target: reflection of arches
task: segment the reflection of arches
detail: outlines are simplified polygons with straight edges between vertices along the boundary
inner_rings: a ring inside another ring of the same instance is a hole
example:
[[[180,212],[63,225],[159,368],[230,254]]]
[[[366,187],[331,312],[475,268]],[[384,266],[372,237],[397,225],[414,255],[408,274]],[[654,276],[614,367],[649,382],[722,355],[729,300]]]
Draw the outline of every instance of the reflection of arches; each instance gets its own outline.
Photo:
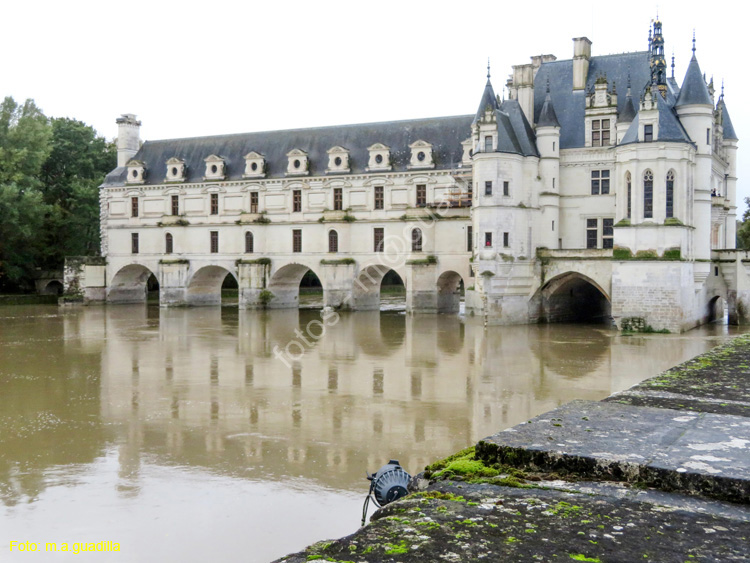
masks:
[[[187,304],[192,306],[221,305],[221,289],[226,276],[234,274],[225,268],[218,266],[206,266],[197,270],[193,275],[187,285],[186,296],[186,300]]]
[[[393,271],[403,282],[405,276],[395,270],[381,264],[373,264],[362,269],[357,277],[354,281],[353,292],[354,308],[358,310],[376,310],[380,308],[380,290],[383,279],[389,272]]]
[[[707,306],[707,317],[706,322],[712,322],[724,319],[725,315],[725,309],[724,300],[720,296],[712,297]]]
[[[461,295],[460,291],[460,287],[463,280],[457,272],[453,271],[446,271],[441,274],[437,281],[437,309],[438,313],[459,313]]]
[[[296,263],[292,264],[288,264],[280,268],[271,276],[268,287],[274,297],[268,305],[272,308],[286,308],[297,307],[299,304],[299,291],[300,283],[305,274],[312,269],[305,265]],[[320,278],[316,273],[316,277]]]
[[[530,314],[531,318],[535,318],[540,322],[611,322],[611,305],[608,295],[594,280],[582,274],[575,272],[567,272],[553,278],[537,291],[529,302]]]
[[[120,269],[114,276],[107,292],[107,301],[113,303],[141,303],[146,301],[148,288],[147,283],[149,279],[153,274],[149,269],[144,266],[137,264],[131,264]]]
[[[43,288],[40,293],[43,295],[62,295],[64,287],[61,281],[55,280],[51,280]]]

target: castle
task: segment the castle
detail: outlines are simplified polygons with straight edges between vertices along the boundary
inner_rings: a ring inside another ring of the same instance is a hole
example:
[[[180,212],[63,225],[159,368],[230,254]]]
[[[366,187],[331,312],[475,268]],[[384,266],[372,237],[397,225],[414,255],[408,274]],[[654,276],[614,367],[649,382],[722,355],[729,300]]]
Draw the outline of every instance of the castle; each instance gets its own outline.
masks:
[[[154,273],[159,281],[161,306],[219,304],[221,283],[229,273],[238,281],[240,307],[297,307],[300,279],[311,269],[321,281],[326,306],[355,310],[378,308],[380,280],[392,269],[405,281],[408,312],[457,312],[463,284],[467,314],[482,315],[488,323],[552,322],[612,317],[621,328],[647,326],[681,332],[711,319],[727,303],[732,321],[740,321],[750,309],[750,281],[735,245],[737,139],[721,89],[717,99],[712,80],[707,84],[694,51],[681,84],[667,67],[661,21],[653,22],[646,51],[594,57],[590,39],[575,38],[572,59],[559,60],[553,55],[533,56],[530,63],[514,66],[506,85],[510,99],[499,99],[489,76],[476,113],[462,116],[196,138],[139,142],[139,122],[129,113],[118,119],[118,166],[101,185],[102,260],[76,262],[67,274],[67,287],[76,286],[88,301],[143,302],[146,280]]]

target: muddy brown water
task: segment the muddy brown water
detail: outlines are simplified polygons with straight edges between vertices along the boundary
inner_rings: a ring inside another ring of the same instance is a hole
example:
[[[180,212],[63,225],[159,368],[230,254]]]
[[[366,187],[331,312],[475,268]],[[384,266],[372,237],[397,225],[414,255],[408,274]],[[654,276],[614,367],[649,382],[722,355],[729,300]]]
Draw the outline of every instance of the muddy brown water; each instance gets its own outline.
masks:
[[[163,309],[153,306],[86,307],[0,306],[0,561],[26,561],[32,555],[9,551],[10,542],[58,543],[118,542],[121,552],[36,554],[35,559],[57,561],[268,561],[322,539],[343,536],[356,530],[368,484],[363,475],[395,457],[411,473],[490,434],[575,399],[599,400],[715,346],[740,331],[717,323],[680,335],[623,336],[601,326],[561,325],[491,327],[485,331],[478,321],[442,315],[410,316],[398,311],[349,313],[321,318],[320,310],[239,311],[235,308]]]

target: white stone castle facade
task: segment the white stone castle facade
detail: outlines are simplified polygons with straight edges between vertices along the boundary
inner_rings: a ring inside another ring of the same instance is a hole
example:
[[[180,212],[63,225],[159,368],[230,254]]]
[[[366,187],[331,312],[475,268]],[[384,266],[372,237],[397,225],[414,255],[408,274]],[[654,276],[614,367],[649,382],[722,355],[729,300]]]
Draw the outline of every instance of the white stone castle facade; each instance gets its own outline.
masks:
[[[654,22],[647,51],[593,57],[589,39],[575,38],[572,60],[546,55],[531,57],[531,63],[515,66],[507,84],[510,99],[500,100],[489,78],[475,115],[139,143],[139,123],[132,114],[119,118],[118,165],[101,186],[102,262],[79,265],[74,278],[87,299],[128,302],[145,300],[145,281],[153,273],[159,281],[161,305],[203,305],[220,303],[220,284],[228,272],[238,280],[241,307],[297,307],[299,281],[311,269],[322,282],[326,306],[356,310],[378,308],[380,280],[393,268],[405,282],[409,312],[456,312],[461,281],[466,289],[466,313],[484,316],[490,324],[560,321],[611,316],[620,325],[635,317],[656,328],[684,331],[711,318],[718,299],[727,301],[732,319],[739,319],[749,307],[750,281],[735,247],[737,138],[724,100],[705,79],[694,52],[682,83],[667,71],[661,22]]]

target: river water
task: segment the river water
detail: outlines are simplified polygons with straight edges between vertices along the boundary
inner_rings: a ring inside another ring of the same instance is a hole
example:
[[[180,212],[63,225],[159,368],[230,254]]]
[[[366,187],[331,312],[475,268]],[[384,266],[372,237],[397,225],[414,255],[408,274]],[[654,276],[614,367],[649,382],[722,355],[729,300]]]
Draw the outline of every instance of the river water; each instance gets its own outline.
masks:
[[[739,333],[737,328],[714,324],[680,335],[622,336],[601,326],[547,325],[483,328],[478,320],[441,315],[411,316],[395,311],[349,313],[321,318],[321,310],[239,311],[235,308],[160,309],[154,306],[71,307],[19,306],[0,308],[0,561],[26,561],[33,555],[8,552],[11,540],[55,543],[118,542],[120,553],[46,553],[33,558],[54,561],[225,561],[266,562],[318,540],[350,534],[357,529],[368,484],[364,476],[394,457],[411,473],[482,438],[574,399],[599,400],[702,352]]]

